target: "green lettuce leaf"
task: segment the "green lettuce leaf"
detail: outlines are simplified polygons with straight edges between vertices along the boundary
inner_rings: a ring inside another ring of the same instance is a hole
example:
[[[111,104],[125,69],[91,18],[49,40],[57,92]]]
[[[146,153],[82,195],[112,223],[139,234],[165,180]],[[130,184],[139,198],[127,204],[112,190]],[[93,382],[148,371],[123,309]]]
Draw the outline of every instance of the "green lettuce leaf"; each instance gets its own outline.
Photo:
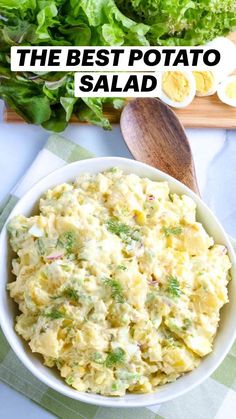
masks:
[[[102,127],[107,130],[111,130],[111,126],[108,119],[104,117],[103,111],[103,107],[104,103],[108,102],[108,99],[102,98],[82,98],[82,102],[78,108],[76,115],[78,116],[81,121],[86,121],[97,125]]]
[[[36,30],[36,34],[38,35],[40,40],[46,40],[50,41],[51,36],[49,32],[49,28],[53,27],[55,25],[60,22],[56,19],[58,12],[56,5],[54,1],[47,1],[43,0],[38,2],[39,4],[40,10],[37,14],[37,20],[38,26]]]
[[[0,97],[13,109],[28,122],[35,124],[41,124],[46,121],[50,118],[51,112],[50,103],[48,99],[42,92],[39,86],[35,85],[33,87],[32,83],[24,82],[14,79],[2,78],[0,85]]]
[[[236,0],[174,0],[170,1],[166,0],[117,0],[117,4],[124,13],[138,22],[144,22],[150,26],[147,38],[152,45],[195,45],[204,44],[216,37],[227,34],[236,27]]]

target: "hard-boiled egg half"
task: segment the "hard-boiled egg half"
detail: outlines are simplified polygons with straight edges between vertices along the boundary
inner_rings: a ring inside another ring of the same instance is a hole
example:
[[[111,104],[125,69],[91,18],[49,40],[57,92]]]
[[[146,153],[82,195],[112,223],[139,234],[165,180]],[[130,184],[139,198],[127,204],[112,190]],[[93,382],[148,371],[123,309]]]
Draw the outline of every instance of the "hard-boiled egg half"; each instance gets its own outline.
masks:
[[[209,71],[194,71],[193,74],[195,78],[196,84],[196,96],[201,96],[201,97],[214,95],[217,89],[218,83],[215,77],[213,72]]]
[[[195,78],[196,82],[196,96],[209,96],[214,94],[217,90],[218,84],[224,80],[228,76],[233,72],[236,67],[236,47],[234,43],[230,39],[223,37],[219,37],[214,40],[208,43],[207,45],[217,50],[221,51],[224,65],[220,67],[214,68],[210,71],[194,71],[193,74]]]
[[[226,104],[230,106],[236,107],[236,75],[232,75],[232,76],[227,77],[224,81],[219,84],[217,91],[218,96],[221,101]]]
[[[159,89],[158,96],[163,102],[172,107],[177,108],[183,108],[189,105],[193,100],[195,96],[196,92],[196,84],[195,79],[192,73],[183,71],[166,71],[161,73],[159,80]]]
[[[211,71],[217,83],[220,83],[236,69],[236,44],[229,39],[224,37],[219,37],[206,44],[212,48],[217,49],[221,52],[222,56],[222,61],[223,65],[220,66],[212,69]]]

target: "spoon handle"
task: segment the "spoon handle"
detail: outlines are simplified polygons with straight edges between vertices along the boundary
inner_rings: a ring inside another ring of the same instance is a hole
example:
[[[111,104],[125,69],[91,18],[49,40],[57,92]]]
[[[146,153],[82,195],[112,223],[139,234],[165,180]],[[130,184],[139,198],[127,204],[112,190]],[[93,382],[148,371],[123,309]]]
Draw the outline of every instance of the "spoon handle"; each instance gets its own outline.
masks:
[[[197,183],[194,163],[189,143],[184,130],[180,122],[175,114],[169,107],[159,100],[150,98],[142,98],[131,101],[124,109],[121,116],[121,130],[125,141],[132,155],[138,160],[153,166],[170,175],[186,185],[197,194],[200,195]]]

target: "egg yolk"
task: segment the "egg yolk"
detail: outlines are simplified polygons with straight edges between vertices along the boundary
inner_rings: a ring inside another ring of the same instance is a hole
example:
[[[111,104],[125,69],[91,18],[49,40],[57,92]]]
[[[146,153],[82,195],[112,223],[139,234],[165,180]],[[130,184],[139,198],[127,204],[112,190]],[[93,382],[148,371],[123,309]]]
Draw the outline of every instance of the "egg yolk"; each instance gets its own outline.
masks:
[[[233,81],[227,85],[226,89],[225,90],[226,96],[231,99],[236,99],[236,80]]]
[[[214,84],[214,77],[212,73],[208,71],[194,71],[193,74],[195,78],[196,84],[196,89],[198,94],[203,95],[208,93],[212,88]]]
[[[170,99],[174,102],[181,102],[185,100],[188,96],[190,93],[190,86],[188,78],[182,73],[180,72],[172,72],[171,71],[164,73],[164,74],[162,78],[162,89],[169,99]]]

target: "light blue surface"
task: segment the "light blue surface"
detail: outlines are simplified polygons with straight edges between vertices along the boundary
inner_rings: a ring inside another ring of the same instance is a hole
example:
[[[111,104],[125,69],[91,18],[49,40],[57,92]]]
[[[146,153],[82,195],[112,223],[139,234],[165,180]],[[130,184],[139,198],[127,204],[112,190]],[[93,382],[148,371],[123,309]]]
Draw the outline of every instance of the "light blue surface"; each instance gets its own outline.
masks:
[[[225,225],[229,233],[236,235],[235,211],[236,205],[236,190],[235,186],[236,178],[236,132],[226,133],[225,130],[191,130],[187,131],[194,157],[198,181],[202,195]],[[49,134],[41,128],[24,124],[9,124],[1,123],[2,113],[2,104],[0,100],[0,204],[18,181],[45,143]],[[118,126],[111,132],[106,132],[99,128],[86,126],[72,125],[62,134],[90,150],[98,156],[117,156],[130,157],[129,152],[123,140]],[[33,419],[37,418],[44,419],[55,417],[37,405],[0,382],[0,419]]]
[[[39,419],[37,418],[46,419],[51,419],[55,418],[55,416],[43,409],[32,401],[21,394],[17,392],[5,384],[0,381],[0,403],[1,401],[0,415],[1,419]]]
[[[207,186],[208,194],[206,201],[211,208],[215,209],[218,217],[221,221],[227,231],[236,239],[236,132],[230,131],[232,132],[227,132],[225,143],[221,153],[215,156],[208,172]]]

